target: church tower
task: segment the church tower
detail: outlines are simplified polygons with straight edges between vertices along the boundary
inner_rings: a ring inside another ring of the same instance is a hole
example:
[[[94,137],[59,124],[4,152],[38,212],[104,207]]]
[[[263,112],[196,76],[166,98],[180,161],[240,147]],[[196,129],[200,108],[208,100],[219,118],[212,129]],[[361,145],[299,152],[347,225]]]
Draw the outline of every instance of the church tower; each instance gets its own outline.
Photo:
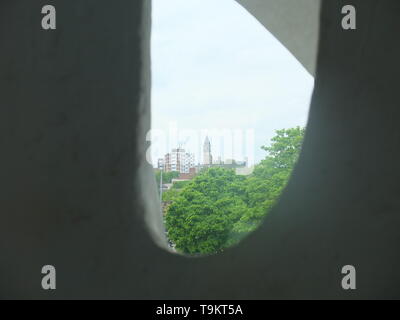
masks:
[[[203,164],[206,165],[211,165],[212,163],[211,146],[210,140],[209,140],[208,136],[206,136],[203,147]]]

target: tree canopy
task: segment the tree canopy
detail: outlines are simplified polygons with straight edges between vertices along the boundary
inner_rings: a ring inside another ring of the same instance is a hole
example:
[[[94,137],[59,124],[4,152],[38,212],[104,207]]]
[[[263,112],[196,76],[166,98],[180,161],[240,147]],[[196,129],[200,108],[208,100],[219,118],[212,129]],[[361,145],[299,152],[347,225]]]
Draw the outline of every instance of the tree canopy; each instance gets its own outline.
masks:
[[[171,183],[172,179],[178,178],[180,174],[179,172],[174,171],[168,172],[164,172],[163,170],[162,179],[164,184]],[[161,170],[157,169],[155,170],[155,174],[157,185],[161,184],[160,183]]]
[[[288,129],[278,130],[270,146],[260,147],[267,152],[266,158],[256,165],[252,174],[246,177],[235,174],[235,170],[220,168],[210,168],[203,171],[191,181],[185,184],[182,189],[172,191],[170,199],[172,203],[168,207],[166,217],[166,226],[169,238],[175,245],[179,252],[192,255],[217,253],[241,240],[244,236],[258,227],[264,217],[276,202],[288,180],[299,155],[305,129],[299,127]]]

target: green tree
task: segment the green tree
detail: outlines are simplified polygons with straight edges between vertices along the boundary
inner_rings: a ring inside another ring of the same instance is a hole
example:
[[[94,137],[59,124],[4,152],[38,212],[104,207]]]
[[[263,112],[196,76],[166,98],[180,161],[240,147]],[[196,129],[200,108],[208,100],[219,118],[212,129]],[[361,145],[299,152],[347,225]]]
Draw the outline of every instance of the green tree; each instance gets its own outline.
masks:
[[[273,137],[271,146],[261,146],[262,149],[268,152],[268,157],[263,161],[268,161],[268,167],[272,167],[273,169],[286,170],[292,170],[298,158],[298,157],[304,137],[305,129],[300,127],[296,127],[294,128],[278,130],[276,132],[276,136]]]
[[[162,195],[162,201],[167,202],[171,202],[177,199],[181,191],[180,189],[171,188],[171,189],[164,191]]]
[[[234,171],[222,168],[211,168],[203,171],[191,181],[185,184],[181,190],[172,191],[170,199],[173,203],[167,208],[166,223],[169,239],[174,242],[178,251],[188,254],[210,254],[218,252],[238,242],[247,234],[257,228],[267,213],[276,202],[287,182],[299,154],[304,133],[304,129],[299,127],[291,129],[278,130],[269,147],[263,145],[262,149],[268,153],[265,159],[255,167],[253,174],[247,177],[236,175]]]
[[[245,182],[246,196],[246,202],[249,209],[243,215],[239,222],[235,223],[234,230],[237,238],[241,239],[246,234],[256,229],[262,221],[266,214],[275,204],[287,183],[300,152],[305,130],[304,128],[297,127],[295,128],[277,130],[270,146],[262,146],[261,148],[268,152],[267,156],[260,164],[256,166],[253,173]]]
[[[174,182],[173,186],[171,187],[174,189],[183,189],[186,185],[190,183],[190,181],[188,180],[186,181],[178,181]]]
[[[180,174],[179,172],[174,171],[168,172],[164,172],[163,170],[162,179],[164,184],[169,183],[171,183],[172,179],[178,178]],[[161,184],[160,183],[160,180],[161,172],[159,169],[155,169],[155,176],[157,185]]]
[[[178,197],[169,207],[166,218],[166,225],[168,232],[168,236],[176,245],[177,249],[185,253],[192,254],[208,254],[217,252],[229,245],[229,236],[234,223],[239,220],[243,213],[247,209],[246,205],[239,195],[244,195],[243,184],[244,177],[235,175],[234,171],[221,168],[210,168],[197,176],[188,184],[184,188]]]

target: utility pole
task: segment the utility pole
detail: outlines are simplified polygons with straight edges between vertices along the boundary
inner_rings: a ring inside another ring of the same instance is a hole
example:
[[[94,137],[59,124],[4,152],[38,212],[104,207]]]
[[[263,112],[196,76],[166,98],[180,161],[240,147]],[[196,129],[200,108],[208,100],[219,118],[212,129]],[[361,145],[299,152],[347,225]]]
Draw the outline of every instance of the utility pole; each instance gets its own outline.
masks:
[[[163,187],[162,189],[163,181],[163,175],[164,163],[161,164],[160,173],[160,198],[161,212],[162,210],[162,199]]]

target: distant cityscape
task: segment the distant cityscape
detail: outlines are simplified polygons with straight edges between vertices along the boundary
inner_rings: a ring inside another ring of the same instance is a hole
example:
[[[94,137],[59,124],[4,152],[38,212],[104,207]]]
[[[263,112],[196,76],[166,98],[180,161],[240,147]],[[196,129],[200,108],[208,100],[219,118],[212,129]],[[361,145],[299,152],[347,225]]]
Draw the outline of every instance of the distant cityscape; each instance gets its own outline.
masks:
[[[236,174],[241,175],[248,175],[253,171],[248,165],[248,159],[246,156],[244,160],[240,161],[233,159],[227,159],[223,161],[220,157],[213,159],[212,150],[210,139],[206,136],[203,146],[202,159],[202,163],[196,164],[194,154],[185,150],[185,149],[180,146],[177,148],[173,149],[162,158],[158,159],[156,168],[155,169],[166,173],[171,172],[179,173],[179,175],[169,183],[163,185],[162,189],[170,189],[173,184],[178,181],[187,181],[192,179],[203,169],[213,167],[218,167],[235,170]]]

